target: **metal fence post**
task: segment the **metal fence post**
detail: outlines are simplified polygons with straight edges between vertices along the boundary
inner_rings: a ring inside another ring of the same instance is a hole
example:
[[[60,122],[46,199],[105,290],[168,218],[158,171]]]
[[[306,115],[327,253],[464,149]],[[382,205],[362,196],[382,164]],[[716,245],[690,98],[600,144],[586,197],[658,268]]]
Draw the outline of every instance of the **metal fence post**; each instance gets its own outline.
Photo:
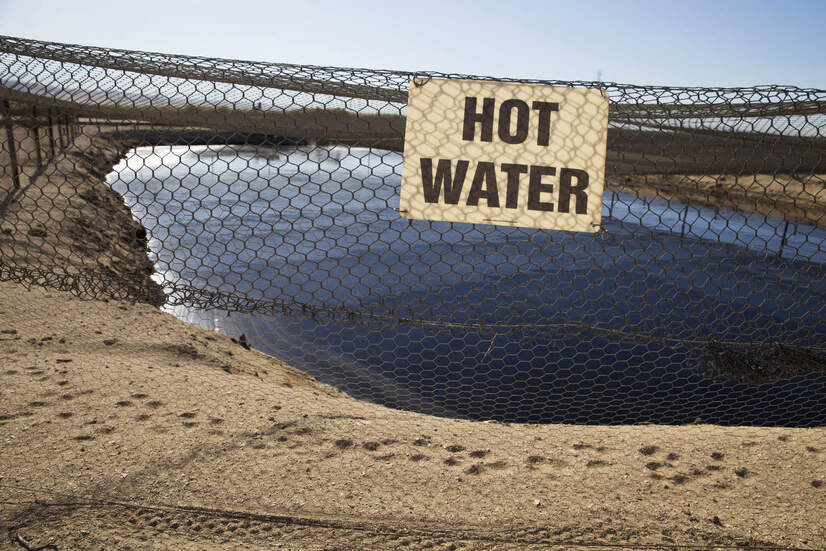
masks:
[[[33,131],[33,136],[35,144],[36,163],[38,169],[42,167],[43,162],[41,148],[41,144],[39,130],[39,126],[38,115],[36,106],[33,106],[32,109],[33,123],[32,127]]]
[[[50,157],[54,157],[56,153],[55,141],[54,132],[54,122],[51,109],[50,109],[47,116],[48,118],[48,132],[50,151]]]
[[[778,258],[782,258],[786,243],[787,239],[787,234],[790,221],[786,220],[784,226],[782,238],[779,250],[778,251]]]
[[[10,165],[12,181],[15,189],[20,189],[20,184],[18,166],[16,155],[13,124],[10,106],[8,100],[2,100],[2,110],[8,145],[8,151],[10,159]]]
[[[63,117],[59,112],[56,118],[56,123],[58,134],[58,144],[60,148],[65,147],[64,140],[64,132],[62,119]]]
[[[687,218],[688,208],[688,204],[687,201],[681,214],[682,222],[681,227],[680,238],[683,239],[685,235],[685,230]]]

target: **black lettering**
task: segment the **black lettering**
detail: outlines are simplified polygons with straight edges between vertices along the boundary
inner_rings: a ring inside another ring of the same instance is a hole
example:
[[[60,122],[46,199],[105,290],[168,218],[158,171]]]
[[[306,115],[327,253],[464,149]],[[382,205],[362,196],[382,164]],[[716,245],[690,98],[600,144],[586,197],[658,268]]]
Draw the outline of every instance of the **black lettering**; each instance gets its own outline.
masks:
[[[512,164],[503,163],[501,166],[501,171],[507,173],[506,208],[516,209],[518,205],[519,180],[521,174],[526,174],[528,171],[528,165]]]
[[[493,133],[494,110],[495,102],[494,98],[484,98],[483,103],[482,112],[478,114],[476,110],[477,102],[477,97],[466,97],[463,128],[463,140],[468,141],[473,141],[475,137],[475,129],[477,123],[481,123],[481,133],[480,137],[481,141],[491,142]]]
[[[587,214],[587,198],[586,189],[589,183],[589,177],[587,172],[578,169],[562,168],[560,175],[559,193],[558,204],[558,211],[565,213],[569,212],[570,202],[570,196],[573,191],[576,199],[576,205],[575,210],[576,214]],[[571,184],[572,177],[576,178],[577,182],[576,186],[572,187]]]
[[[510,144],[517,144],[522,143],[527,139],[529,124],[529,109],[527,103],[521,100],[515,99],[510,99],[505,101],[501,104],[499,112],[498,133],[500,139],[504,142]],[[512,113],[515,108],[517,112],[517,126],[514,134],[510,134],[511,121]]]
[[[528,204],[528,209],[540,211],[554,211],[553,202],[542,202],[540,199],[540,193],[553,193],[553,184],[544,184],[541,182],[542,176],[549,175],[555,175],[556,171],[555,167],[551,167],[539,165],[532,165],[530,168]]]
[[[532,104],[532,109],[537,110],[539,119],[538,122],[538,133],[537,144],[541,146],[549,146],[550,122],[551,112],[558,111],[558,103],[552,102],[534,101]]]
[[[438,203],[441,190],[444,186],[444,196],[446,204],[458,204],[459,199],[470,161],[462,160],[457,161],[455,176],[452,174],[451,159],[440,159],[437,165],[435,181],[432,175],[432,158],[421,158],[420,162],[421,168],[423,190],[425,202],[430,203]]]
[[[484,197],[488,207],[499,207],[499,198],[494,163],[490,162],[479,162],[477,166],[467,200],[467,206],[478,206],[479,198]]]

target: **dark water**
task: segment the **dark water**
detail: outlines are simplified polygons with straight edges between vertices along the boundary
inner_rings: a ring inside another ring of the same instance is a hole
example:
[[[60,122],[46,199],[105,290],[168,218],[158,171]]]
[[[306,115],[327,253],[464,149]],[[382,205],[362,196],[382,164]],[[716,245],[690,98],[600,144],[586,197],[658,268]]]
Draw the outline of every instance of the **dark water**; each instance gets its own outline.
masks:
[[[790,224],[783,244],[784,220],[605,193],[602,235],[403,220],[396,214],[401,157],[395,153],[342,148],[294,148],[266,157],[255,151],[173,148],[136,149],[108,180],[149,231],[156,268],[165,281],[260,299],[317,306],[439,323],[425,326],[397,321],[331,320],[321,317],[178,311],[185,318],[235,334],[245,333],[250,344],[361,399],[433,414],[512,421],[586,423],[683,422],[810,426],[826,424],[826,374],[819,372],[759,385],[734,382],[713,371],[704,343],[708,340],[823,347],[826,330],[826,231]],[[482,324],[486,327],[446,327],[444,323]]]

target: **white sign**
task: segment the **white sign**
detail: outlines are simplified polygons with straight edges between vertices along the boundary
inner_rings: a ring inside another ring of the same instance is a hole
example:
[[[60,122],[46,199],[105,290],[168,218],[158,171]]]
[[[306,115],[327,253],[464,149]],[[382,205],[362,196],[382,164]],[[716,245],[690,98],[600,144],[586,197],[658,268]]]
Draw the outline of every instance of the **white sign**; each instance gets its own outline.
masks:
[[[400,213],[406,218],[545,228],[596,233],[600,227],[607,137],[608,99],[600,90],[490,81],[430,79],[410,82],[400,203]]]

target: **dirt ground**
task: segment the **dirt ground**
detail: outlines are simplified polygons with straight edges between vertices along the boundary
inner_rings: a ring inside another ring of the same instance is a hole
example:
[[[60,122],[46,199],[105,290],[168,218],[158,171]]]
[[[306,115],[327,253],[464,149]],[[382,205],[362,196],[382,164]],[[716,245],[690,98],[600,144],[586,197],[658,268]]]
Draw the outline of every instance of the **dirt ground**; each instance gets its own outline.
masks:
[[[442,549],[688,549],[773,548],[824,549],[826,540],[826,429],[640,425],[628,426],[518,425],[445,419],[390,409],[354,400],[300,372],[218,334],[182,322],[146,303],[78,299],[71,292],[0,282],[0,549],[34,549],[51,543],[53,549]],[[135,242],[133,221],[91,170],[72,172],[63,164],[28,189],[0,223],[0,258],[57,262],[60,251],[89,250],[66,258],[86,258],[138,286],[143,280],[129,276],[146,267],[145,246]],[[32,257],[21,246],[41,238],[44,253]],[[78,203],[74,195],[86,191],[97,200]],[[67,274],[81,273],[89,264],[68,265]],[[76,164],[70,150],[54,162]],[[26,211],[50,214],[41,220],[24,218]],[[87,240],[77,221],[96,238]]]
[[[65,293],[4,283],[0,285],[0,492],[2,500],[0,547],[15,548],[8,538],[20,534],[32,545],[53,542],[61,549],[203,549],[207,548],[296,549],[486,549],[577,548],[574,544],[666,548],[676,545],[767,545],[817,549],[826,546],[826,429],[725,427],[513,425],[443,419],[361,403],[226,337],[184,323],[148,305],[81,300]]]

